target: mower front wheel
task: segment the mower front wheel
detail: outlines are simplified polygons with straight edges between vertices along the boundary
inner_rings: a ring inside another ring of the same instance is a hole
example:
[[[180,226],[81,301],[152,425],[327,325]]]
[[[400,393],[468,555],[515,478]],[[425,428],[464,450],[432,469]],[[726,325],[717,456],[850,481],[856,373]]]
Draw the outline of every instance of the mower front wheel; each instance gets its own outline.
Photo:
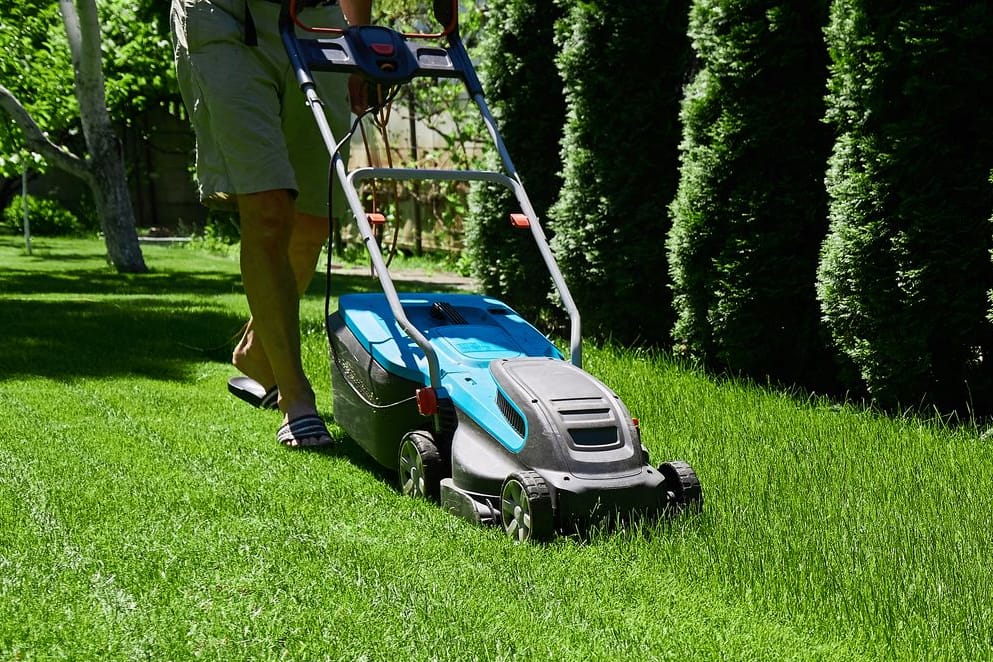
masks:
[[[522,471],[511,474],[505,481],[501,491],[501,518],[504,530],[511,537],[520,542],[534,541],[538,542],[550,540],[554,534],[554,520],[552,504],[549,488],[541,475],[533,471]]]
[[[405,434],[399,447],[399,484],[403,494],[415,498],[425,498],[438,501],[442,476],[442,458],[431,436],[427,432],[415,431]]]
[[[703,500],[702,488],[699,480],[693,468],[686,461],[676,460],[659,465],[658,469],[664,478],[662,486],[669,506],[680,512],[686,511],[693,512],[698,512],[702,510]]]

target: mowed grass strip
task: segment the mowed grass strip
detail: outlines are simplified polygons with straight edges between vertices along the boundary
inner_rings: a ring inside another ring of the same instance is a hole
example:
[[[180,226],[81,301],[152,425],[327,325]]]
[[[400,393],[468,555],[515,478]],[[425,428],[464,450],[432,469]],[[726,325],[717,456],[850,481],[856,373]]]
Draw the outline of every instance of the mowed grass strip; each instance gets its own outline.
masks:
[[[705,376],[656,355],[589,346],[586,368],[616,389],[640,422],[654,462],[683,458],[694,465],[706,490],[704,515],[538,546],[514,546],[496,530],[475,528],[429,504],[408,500],[349,440],[328,452],[292,452],[274,442],[278,414],[251,409],[225,393],[231,340],[246,315],[234,258],[181,249],[145,247],[149,276],[119,276],[106,269],[99,241],[37,240],[35,257],[0,239],[0,623],[0,658],[225,659],[561,659],[984,659],[991,646],[988,555],[993,497],[988,443],[977,430],[886,417]],[[320,281],[304,303],[304,357],[325,414],[332,417]],[[336,278],[335,293],[371,289],[368,278]]]

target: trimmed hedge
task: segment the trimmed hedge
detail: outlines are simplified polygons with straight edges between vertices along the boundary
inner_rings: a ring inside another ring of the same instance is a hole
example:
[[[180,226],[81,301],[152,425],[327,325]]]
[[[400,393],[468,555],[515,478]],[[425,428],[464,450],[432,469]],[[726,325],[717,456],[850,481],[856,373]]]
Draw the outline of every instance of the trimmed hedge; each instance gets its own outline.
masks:
[[[689,53],[686,31],[688,1],[670,0],[648,3],[625,0],[586,0],[572,4],[567,17],[561,23],[559,69],[565,82],[568,118],[562,144],[565,179],[562,192],[552,211],[553,243],[568,284],[582,313],[586,336],[609,337],[624,344],[667,345],[673,317],[663,242],[670,226],[666,209],[677,187],[679,133],[678,111]]]
[[[990,411],[993,328],[988,319],[988,293],[993,286],[991,217],[993,193],[989,180],[993,154],[993,5],[946,0],[926,3],[834,1],[828,37],[832,56],[828,119],[838,132],[828,174],[831,232],[823,247],[818,284],[823,315],[839,350],[852,360],[871,396],[884,406],[936,406],[946,411],[971,406]]]
[[[488,100],[513,162],[526,188],[531,203],[539,217],[552,205],[561,186],[558,146],[565,118],[565,105],[561,81],[555,66],[554,24],[563,12],[552,0],[493,0],[488,3],[480,51],[481,75]],[[465,228],[465,243],[473,274],[488,294],[501,298],[527,318],[548,317],[551,313],[551,281],[530,232],[511,228],[508,214],[522,210],[510,191],[501,186],[475,184],[470,195],[469,221]],[[502,172],[502,166],[494,149],[490,151],[483,167]]]
[[[820,330],[815,281],[819,247],[827,230],[827,201],[822,178],[831,143],[830,131],[822,122],[828,59],[822,31],[828,17],[828,1],[792,2],[765,0],[695,0],[689,27],[698,67],[682,104],[683,133],[681,179],[671,210],[675,222],[667,240],[676,314],[673,337],[677,351],[701,360],[710,367],[756,377],[821,386],[832,383],[835,370]]]

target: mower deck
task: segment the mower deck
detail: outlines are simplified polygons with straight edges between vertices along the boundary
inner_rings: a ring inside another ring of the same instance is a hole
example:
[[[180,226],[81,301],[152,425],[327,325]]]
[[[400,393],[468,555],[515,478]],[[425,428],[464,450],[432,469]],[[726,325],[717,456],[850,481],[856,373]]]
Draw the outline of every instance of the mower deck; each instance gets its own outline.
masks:
[[[547,501],[548,529],[564,531],[581,529],[592,523],[635,512],[657,514],[670,505],[669,487],[662,469],[651,468],[635,421],[613,391],[566,360],[550,341],[503,303],[490,297],[462,294],[400,294],[404,314],[423,333],[437,353],[441,376],[437,425],[418,411],[417,392],[429,384],[429,369],[423,352],[398,326],[383,294],[341,296],[339,310],[329,318],[329,337],[333,360],[332,381],[336,419],[359,445],[384,466],[402,472],[414,466],[424,493],[439,499],[446,510],[476,523],[487,524],[506,521],[508,480],[513,479],[511,494],[535,504]]]

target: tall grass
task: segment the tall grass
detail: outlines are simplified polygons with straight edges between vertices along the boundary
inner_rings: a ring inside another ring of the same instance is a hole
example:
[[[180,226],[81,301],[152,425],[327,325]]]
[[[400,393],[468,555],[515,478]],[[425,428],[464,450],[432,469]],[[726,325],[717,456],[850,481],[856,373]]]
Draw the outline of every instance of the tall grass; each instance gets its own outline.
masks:
[[[989,470],[993,453],[975,427],[950,428],[933,421],[888,419],[859,409],[816,400],[807,401],[732,382],[717,383],[663,361],[609,351],[590,368],[604,375],[641,416],[643,428],[657,441],[665,440],[700,466],[707,492],[707,515],[693,534],[702,548],[670,559],[689,576],[720,585],[769,613],[802,615],[822,627],[842,627],[870,649],[905,659],[925,659],[935,656],[974,659],[992,656],[991,603],[983,595],[990,576],[988,556],[992,526],[993,481]],[[698,563],[704,549],[707,563]]]
[[[709,377],[656,355],[586,347],[587,369],[617,390],[640,423],[654,460],[688,459],[705,487],[705,514],[543,546],[514,546],[496,530],[473,528],[429,504],[410,501],[346,439],[331,452],[293,452],[275,444],[278,414],[250,409],[224,392],[231,341],[246,313],[234,258],[156,246],[144,249],[153,274],[121,277],[106,268],[98,241],[35,241],[35,256],[25,256],[12,238],[0,243],[0,659],[291,659],[376,660],[629,659],[649,660],[992,659],[988,559],[993,501],[989,443],[977,429],[909,419],[890,419],[850,407]],[[304,357],[326,415],[332,417],[319,282],[304,301]],[[364,276],[335,276],[334,294],[374,287]],[[424,283],[402,282],[401,289],[424,289]]]

